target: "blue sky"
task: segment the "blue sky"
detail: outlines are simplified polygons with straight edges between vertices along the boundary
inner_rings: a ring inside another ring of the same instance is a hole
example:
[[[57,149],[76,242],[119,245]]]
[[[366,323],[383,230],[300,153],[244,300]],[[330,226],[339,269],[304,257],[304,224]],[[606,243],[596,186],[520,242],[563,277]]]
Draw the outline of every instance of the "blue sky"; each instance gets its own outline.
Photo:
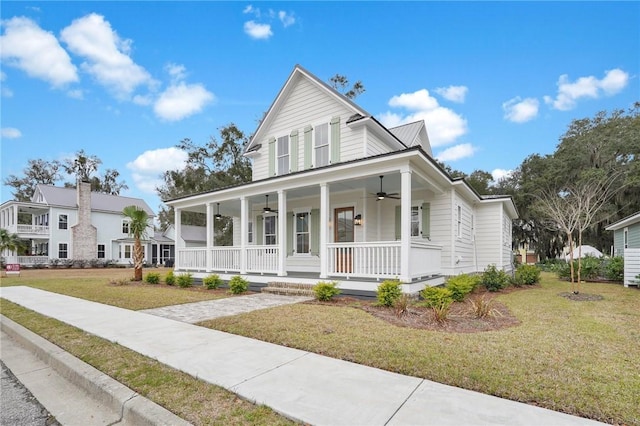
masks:
[[[436,157],[467,173],[479,168],[499,175],[518,166],[530,153],[551,154],[572,119],[591,117],[600,110],[625,109],[640,99],[640,2],[447,2],[56,2],[2,1],[1,7],[1,176],[20,175],[28,159],[62,160],[81,149],[102,159],[102,169],[117,169],[130,188],[122,194],[142,198],[157,212],[160,201],[153,189],[162,170],[179,168],[185,156],[172,148],[185,137],[202,144],[231,121],[247,134],[251,134],[297,63],[325,81],[337,72],[364,83],[366,90],[355,102],[389,126],[424,118]],[[10,188],[2,186],[2,202],[11,198]]]

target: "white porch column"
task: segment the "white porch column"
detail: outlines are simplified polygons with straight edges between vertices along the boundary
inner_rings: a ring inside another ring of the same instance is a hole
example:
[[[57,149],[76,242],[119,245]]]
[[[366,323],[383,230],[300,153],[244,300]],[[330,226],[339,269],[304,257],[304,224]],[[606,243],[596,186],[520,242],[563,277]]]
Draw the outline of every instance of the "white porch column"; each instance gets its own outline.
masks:
[[[174,208],[174,217],[175,239],[175,251],[174,268],[179,270],[179,250],[183,247],[181,233],[181,209],[177,208]]]
[[[402,170],[401,173],[401,273],[399,279],[403,282],[411,282],[410,265],[411,235],[411,187],[411,170]]]
[[[240,241],[240,274],[246,274],[247,270],[247,260],[246,252],[248,244],[248,219],[249,207],[248,200],[245,196],[241,196],[240,201],[241,205],[240,224],[240,232],[241,236]]]
[[[206,204],[206,268],[207,272],[212,270],[212,259],[211,248],[214,244],[215,225],[213,215],[213,206],[211,202]]]
[[[278,276],[287,276],[286,267],[286,251],[287,243],[286,239],[287,235],[287,214],[286,191],[282,190],[278,190],[278,244],[279,248],[278,253]]]
[[[320,267],[320,278],[323,279],[328,277],[328,253],[327,249],[329,226],[328,226],[330,217],[329,204],[329,187],[325,182],[320,185],[320,226],[319,245]]]

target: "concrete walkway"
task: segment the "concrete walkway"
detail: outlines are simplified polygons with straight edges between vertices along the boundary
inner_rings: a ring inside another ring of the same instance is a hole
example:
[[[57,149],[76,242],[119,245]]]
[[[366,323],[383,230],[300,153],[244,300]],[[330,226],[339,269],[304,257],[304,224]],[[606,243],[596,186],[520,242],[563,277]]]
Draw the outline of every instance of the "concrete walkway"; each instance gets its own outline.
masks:
[[[450,425],[595,425],[600,423],[512,401],[322,356],[316,354],[204,328],[173,320],[26,287],[0,287],[0,297],[122,345],[205,381],[221,386],[253,402],[266,405],[292,419],[315,425],[416,425],[427,424]]]
[[[251,295],[241,296],[176,305],[139,311],[137,311],[149,314],[193,324],[202,321],[215,318],[240,314],[257,310],[296,303],[311,300],[312,298],[300,296],[286,296],[264,293],[257,293]]]

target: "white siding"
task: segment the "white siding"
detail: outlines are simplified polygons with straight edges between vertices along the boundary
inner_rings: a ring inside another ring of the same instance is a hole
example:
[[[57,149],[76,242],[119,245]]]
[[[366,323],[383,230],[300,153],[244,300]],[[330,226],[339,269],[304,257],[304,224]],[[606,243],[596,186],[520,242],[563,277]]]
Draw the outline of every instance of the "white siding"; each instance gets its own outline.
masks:
[[[638,286],[636,276],[640,275],[640,248],[627,248],[624,252],[624,285],[627,286],[633,281]]]
[[[454,216],[454,227],[453,231],[454,235],[454,257],[453,261],[454,265],[454,274],[467,273],[475,271],[475,256],[471,232],[471,217],[474,212],[473,207],[469,202],[456,193],[455,196],[454,209],[452,213]],[[460,220],[461,231],[458,235],[458,205],[460,208],[461,215]]]
[[[347,161],[363,157],[363,131],[359,129],[355,131],[346,126],[346,121],[353,112],[328,93],[305,78],[300,78],[277,114],[270,127],[265,129],[265,138],[258,142],[263,145],[253,163],[253,180],[260,180],[268,177],[269,166],[268,143],[269,138],[290,135],[292,131],[297,129],[299,133],[298,165],[300,170],[304,168],[304,128],[308,125],[312,126],[322,123],[329,123],[332,117],[340,116],[341,150],[341,161]]]
[[[500,230],[503,225],[502,220],[502,209],[501,204],[497,204],[479,205],[476,211],[476,246],[478,261],[477,269],[480,271],[484,270],[488,265],[493,264],[499,267],[503,264],[502,236]]]
[[[451,199],[452,195],[452,189],[442,194],[435,196],[431,201],[431,241],[442,245],[442,252],[441,256],[442,264],[442,269],[444,274],[451,274],[452,254],[452,225],[452,203]]]
[[[368,132],[367,139],[367,156],[372,156],[390,152],[392,151],[390,147],[376,136]]]
[[[512,271],[513,267],[512,260],[512,220],[508,216],[502,207],[501,203],[502,225],[502,268],[506,271]]]

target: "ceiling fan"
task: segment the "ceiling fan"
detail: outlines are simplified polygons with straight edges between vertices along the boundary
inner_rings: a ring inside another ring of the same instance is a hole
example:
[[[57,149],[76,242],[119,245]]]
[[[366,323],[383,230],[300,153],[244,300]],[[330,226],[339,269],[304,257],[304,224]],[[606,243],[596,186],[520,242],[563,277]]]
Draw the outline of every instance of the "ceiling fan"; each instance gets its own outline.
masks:
[[[272,209],[269,207],[268,200],[269,195],[267,194],[265,195],[266,203],[265,207],[263,207],[262,212],[265,213],[277,213],[277,210]]]
[[[376,201],[384,200],[385,198],[396,199],[400,199],[399,195],[401,194],[397,193],[387,193],[383,191],[382,185],[382,181],[384,176],[380,175],[382,176],[379,176],[380,180],[380,191],[373,195],[377,196],[376,197]]]

